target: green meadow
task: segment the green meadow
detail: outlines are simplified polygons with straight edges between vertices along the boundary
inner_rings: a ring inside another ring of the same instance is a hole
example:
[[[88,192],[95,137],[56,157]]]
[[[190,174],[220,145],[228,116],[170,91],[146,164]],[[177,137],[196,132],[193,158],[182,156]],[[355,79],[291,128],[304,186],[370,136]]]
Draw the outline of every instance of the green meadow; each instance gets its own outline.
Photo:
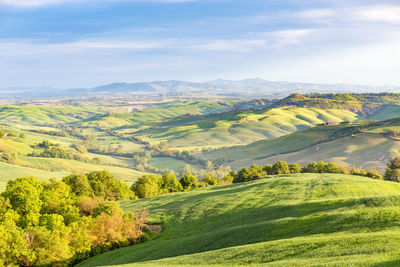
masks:
[[[258,181],[196,190],[135,201],[122,201],[121,205],[125,211],[133,211],[144,208],[149,209],[151,223],[161,224],[164,230],[156,239],[131,247],[111,251],[87,260],[78,266],[117,266],[121,265],[138,266],[234,266],[238,265],[253,266],[399,266],[400,216],[400,184],[355,176],[332,174],[299,174],[269,177]]]
[[[320,126],[311,128],[273,139],[262,140],[243,146],[238,146],[227,148],[218,149],[197,155],[203,159],[220,160],[229,164],[235,168],[239,168],[251,165],[252,163],[261,164],[270,164],[280,160],[284,160],[290,162],[297,162],[302,164],[314,161],[324,161],[333,162],[348,166],[370,168],[374,167],[382,169],[386,166],[386,162],[396,155],[400,153],[400,142],[392,137],[388,136],[388,132],[399,130],[400,123],[400,119],[392,119],[380,122],[360,124],[344,126]]]

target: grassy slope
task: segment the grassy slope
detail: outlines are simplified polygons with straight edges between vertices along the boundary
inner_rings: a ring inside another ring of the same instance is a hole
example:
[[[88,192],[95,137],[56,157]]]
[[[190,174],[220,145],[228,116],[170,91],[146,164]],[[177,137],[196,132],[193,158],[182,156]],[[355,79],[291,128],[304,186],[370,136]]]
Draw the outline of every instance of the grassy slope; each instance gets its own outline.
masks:
[[[94,107],[73,107],[69,106],[59,107],[52,107],[30,106],[21,106],[10,105],[6,106],[0,106],[0,123],[24,128],[23,127],[27,125],[39,125],[59,123],[74,122],[79,120],[76,116],[82,117],[82,118],[91,116],[97,114],[103,113],[98,108]]]
[[[64,171],[54,172],[20,166],[8,164],[6,163],[0,162],[0,193],[4,190],[6,185],[8,181],[21,177],[28,176],[34,176],[41,180],[47,180],[51,178],[60,178],[69,174],[69,173]]]
[[[132,182],[136,179],[145,174],[127,167],[133,164],[132,159],[113,156],[103,155],[88,153],[84,153],[83,156],[89,159],[98,158],[110,165],[114,166],[87,163],[75,160],[31,157],[25,156],[35,150],[30,146],[44,140],[59,144],[66,150],[70,150],[69,145],[80,140],[73,137],[61,137],[44,134],[25,131],[27,137],[23,139],[17,137],[0,139],[0,151],[17,154],[17,160],[16,165],[2,163],[0,170],[1,183],[5,184],[9,180],[24,176],[34,176],[40,179],[48,179],[54,177],[61,177],[71,173],[86,173],[92,171],[103,170],[107,170],[117,178],[128,182]],[[1,127],[7,132],[14,132],[17,136],[22,131],[13,127]],[[104,135],[103,140],[98,142],[106,144],[106,142],[117,145],[119,139],[113,140],[107,140]],[[135,144],[124,144],[124,149],[130,149],[134,148]],[[0,186],[0,191],[5,188]]]
[[[394,155],[400,155],[400,142],[387,137],[385,133],[390,130],[399,130],[400,123],[400,119],[393,119],[377,123],[367,127],[367,133],[358,133],[352,136],[350,132],[346,134],[345,132],[347,128],[343,126],[327,127],[315,127],[278,138],[269,140],[263,140],[244,146],[240,146],[220,149],[204,153],[199,155],[200,158],[213,160],[220,159],[226,159],[230,160],[229,165],[235,168],[247,167],[253,163],[264,164],[271,164],[277,161],[282,160],[304,164],[314,161],[328,161],[360,167],[373,167],[384,168],[387,161],[391,159]],[[345,134],[339,134],[342,129]]]
[[[139,131],[133,134],[144,136],[150,140],[163,141],[168,141],[170,147],[180,148],[213,147],[229,146],[249,143],[266,138],[273,138],[285,135],[328,121],[352,121],[360,119],[358,115],[350,111],[329,109],[327,110],[312,108],[275,108],[264,111],[238,112],[239,111],[199,116],[183,117],[157,123],[146,129]]]
[[[122,207],[127,211],[147,207],[150,211],[150,219],[156,222],[164,222],[164,230],[158,238],[140,245],[108,252],[90,259],[79,266],[91,266],[128,264],[132,266],[186,265],[191,266],[222,265],[226,266],[241,265],[304,266],[398,266],[400,249],[398,245],[400,240],[400,211],[397,207],[400,203],[400,184],[353,176],[329,174],[301,174],[273,178],[247,183],[217,187],[135,201],[122,201]]]

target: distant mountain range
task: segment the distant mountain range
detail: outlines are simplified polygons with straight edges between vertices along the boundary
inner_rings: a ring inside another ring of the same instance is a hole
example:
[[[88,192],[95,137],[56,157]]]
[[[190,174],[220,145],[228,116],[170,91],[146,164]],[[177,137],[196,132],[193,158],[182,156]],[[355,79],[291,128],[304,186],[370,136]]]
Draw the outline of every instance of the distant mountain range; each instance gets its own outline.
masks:
[[[212,81],[200,83],[181,81],[162,81],[131,83],[114,83],[90,88],[60,89],[49,87],[28,87],[24,88],[18,87],[0,88],[0,97],[5,98],[15,98],[19,99],[34,98],[38,98],[92,96],[175,96],[182,96],[237,97],[283,97],[295,92],[300,93],[310,93],[314,92],[323,93],[354,92],[352,93],[371,92],[393,92],[398,91],[400,87],[378,87],[358,85],[336,84],[328,84],[306,83],[279,81],[269,81],[258,78],[234,81],[232,80],[224,80],[220,79]]]

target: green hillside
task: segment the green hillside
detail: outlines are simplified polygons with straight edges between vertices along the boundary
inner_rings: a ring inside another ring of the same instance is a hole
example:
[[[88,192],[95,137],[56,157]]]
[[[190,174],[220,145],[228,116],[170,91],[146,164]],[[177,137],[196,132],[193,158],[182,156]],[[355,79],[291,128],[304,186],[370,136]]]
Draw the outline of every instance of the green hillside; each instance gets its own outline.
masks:
[[[122,201],[122,206],[126,211],[148,208],[150,212],[150,220],[156,223],[162,223],[164,230],[156,239],[139,245],[108,252],[90,259],[79,266],[101,266],[130,264],[128,266],[205,266],[209,265],[230,266],[238,265],[255,266],[267,265],[274,266],[399,266],[400,216],[400,184],[355,176],[331,174],[300,174],[275,177],[253,182],[197,190],[136,201]]]
[[[288,108],[283,107],[259,111],[235,111],[205,115],[189,116],[184,116],[148,125],[142,125],[141,129],[137,129],[130,134],[140,136],[152,142],[168,141],[169,147],[176,148],[184,148],[188,149],[193,148],[230,146],[235,145],[246,144],[267,138],[274,138],[289,134],[315,125],[329,121],[352,121],[364,119],[353,112],[347,110],[304,108]]]
[[[366,123],[352,125],[336,126],[320,126],[297,132],[274,139],[258,141],[248,145],[219,149],[197,155],[201,158],[222,162],[236,168],[248,166],[253,163],[262,164],[269,164],[281,160],[303,164],[314,161],[322,161],[334,162],[351,166],[362,167],[366,168],[371,167],[384,168],[388,160],[395,156],[400,154],[400,143],[398,139],[391,136],[390,132],[399,130],[400,123],[400,119],[393,119],[380,122]]]

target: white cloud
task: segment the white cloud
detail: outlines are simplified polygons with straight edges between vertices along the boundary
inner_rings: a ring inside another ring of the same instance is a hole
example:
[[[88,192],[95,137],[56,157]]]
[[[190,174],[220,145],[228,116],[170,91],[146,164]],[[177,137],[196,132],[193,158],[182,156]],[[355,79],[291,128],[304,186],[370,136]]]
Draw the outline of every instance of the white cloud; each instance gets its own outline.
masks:
[[[358,17],[359,18],[363,20],[381,22],[392,22],[396,23],[400,22],[400,6],[371,6],[369,7],[361,8],[355,12]]]
[[[201,50],[206,51],[212,51],[229,52],[240,53],[247,52],[261,48],[267,45],[267,40],[217,40],[200,44],[192,45],[188,48]]]
[[[68,3],[90,2],[97,2],[94,0],[0,0],[0,5],[12,6],[23,7],[34,7],[50,5]],[[197,1],[195,0],[101,0],[99,1],[110,2],[148,2],[169,3],[173,3],[188,2]]]

